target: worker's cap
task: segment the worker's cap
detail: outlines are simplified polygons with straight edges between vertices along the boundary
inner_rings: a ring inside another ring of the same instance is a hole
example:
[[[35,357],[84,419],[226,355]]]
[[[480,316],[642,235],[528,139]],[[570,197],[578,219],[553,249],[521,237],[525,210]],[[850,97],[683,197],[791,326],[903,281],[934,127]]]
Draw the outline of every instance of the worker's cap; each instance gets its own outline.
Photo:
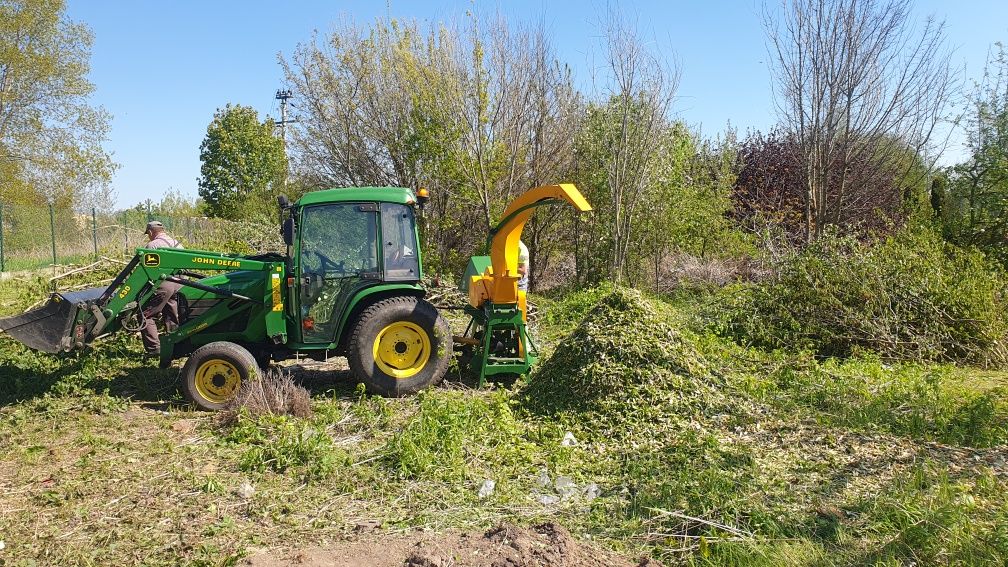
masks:
[[[163,230],[164,226],[162,222],[158,221],[151,221],[146,224],[145,234],[149,234],[156,230]]]

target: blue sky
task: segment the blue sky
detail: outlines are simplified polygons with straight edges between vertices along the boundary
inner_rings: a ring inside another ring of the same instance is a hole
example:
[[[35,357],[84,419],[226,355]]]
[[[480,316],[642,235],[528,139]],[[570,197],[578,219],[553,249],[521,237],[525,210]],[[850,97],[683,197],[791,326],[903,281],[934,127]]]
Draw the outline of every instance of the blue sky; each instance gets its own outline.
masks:
[[[313,30],[326,33],[334,22],[349,19],[363,24],[387,16],[424,22],[461,20],[469,8],[491,13],[499,10],[512,19],[543,21],[561,59],[570,64],[581,83],[586,84],[594,66],[599,65],[599,22],[610,4],[594,0],[576,1],[519,0],[511,2],[407,1],[374,2],[351,0],[329,2],[145,1],[119,2],[68,0],[69,18],[89,24],[95,35],[91,77],[97,88],[93,101],[113,114],[108,147],[121,167],[112,181],[121,208],[151,198],[157,200],[170,188],[195,197],[199,170],[199,146],[215,110],[229,102],[254,106],[263,115],[279,116],[275,91],[284,85],[277,54],[291,55],[298,43],[310,41]],[[751,0],[691,2],[640,1],[615,3],[636,22],[643,36],[681,67],[681,80],[674,112],[707,135],[716,135],[729,123],[743,134],[749,129],[766,129],[776,122],[763,32],[758,15],[762,3]],[[968,79],[980,75],[989,47],[996,41],[1008,41],[1008,2],[994,0],[951,2],[931,0],[917,2],[918,17],[933,14],[946,20],[954,59]],[[944,161],[953,161],[962,151],[952,146]]]

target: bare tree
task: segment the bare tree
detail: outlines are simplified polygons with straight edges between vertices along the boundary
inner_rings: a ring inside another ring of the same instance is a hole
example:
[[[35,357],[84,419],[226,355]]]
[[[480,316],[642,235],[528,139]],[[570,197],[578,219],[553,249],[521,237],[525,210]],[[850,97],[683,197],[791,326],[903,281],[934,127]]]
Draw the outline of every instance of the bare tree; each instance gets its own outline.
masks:
[[[328,36],[300,46],[290,58],[280,58],[300,106],[290,146],[298,174],[310,185],[374,185],[425,186],[432,192],[427,233],[438,248],[427,258],[442,258],[443,265],[474,249],[514,195],[532,186],[561,181],[571,159],[580,100],[566,67],[559,64],[542,26],[511,26],[500,16],[485,26],[479,16],[472,13],[464,30],[442,24],[423,31],[416,23],[380,20],[365,27],[345,23]],[[537,222],[532,233],[536,242],[552,230],[552,223]],[[531,247],[534,256],[538,248],[534,241]]]
[[[662,146],[664,130],[669,127],[668,113],[678,85],[679,73],[669,62],[647,48],[634,26],[620,13],[614,9],[609,12],[605,26],[604,43],[610,76],[609,99],[617,104],[618,142],[611,152],[611,159],[607,169],[614,213],[610,234],[613,244],[610,259],[611,274],[618,282],[622,279],[636,213],[641,196],[650,180],[648,173]]]
[[[944,40],[944,24],[928,16],[920,26],[912,17],[910,0],[784,0],[780,16],[764,6],[764,22],[768,35],[776,88],[778,112],[786,129],[797,138],[807,175],[805,206],[806,238],[815,238],[827,224],[837,223],[853,192],[849,189],[851,163],[870,161],[890,168],[894,163],[903,164],[905,172],[933,167],[935,133],[955,85]]]

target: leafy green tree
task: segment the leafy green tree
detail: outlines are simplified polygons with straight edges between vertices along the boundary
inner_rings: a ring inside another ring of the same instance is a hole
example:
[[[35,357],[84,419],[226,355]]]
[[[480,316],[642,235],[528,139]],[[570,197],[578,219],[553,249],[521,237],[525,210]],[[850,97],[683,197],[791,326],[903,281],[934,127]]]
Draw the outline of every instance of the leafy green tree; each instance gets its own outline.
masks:
[[[970,101],[970,113],[966,118],[970,159],[950,169],[947,194],[940,206],[946,236],[954,242],[964,245],[974,245],[997,258],[1004,264],[1008,264],[1008,250],[1005,245],[1008,241],[1008,58],[1003,45],[999,43],[994,57],[989,61],[982,81],[977,84]]]
[[[719,143],[705,141],[681,122],[664,123],[655,129],[655,148],[651,158],[633,163],[635,178],[640,187],[619,202],[613,197],[615,191],[609,169],[625,131],[636,132],[648,118],[645,100],[638,99],[625,124],[622,103],[615,97],[605,106],[590,104],[582,127],[575,141],[575,182],[596,211],[584,222],[575,226],[574,237],[578,283],[591,284],[616,278],[611,269],[611,259],[621,245],[628,251],[621,268],[625,281],[634,285],[653,276],[660,280],[663,267],[672,255],[683,254],[707,258],[736,255],[742,240],[730,215],[732,209],[731,192],[735,182],[736,144],[731,136]],[[622,207],[621,217],[631,219],[620,236],[616,238],[617,207]]]
[[[116,166],[102,145],[107,135],[110,115],[101,108],[89,105],[89,98],[96,87],[87,79],[93,35],[86,25],[67,20],[63,0],[0,0],[0,199],[28,204],[51,201],[63,206],[90,204],[104,206],[110,203],[94,201],[96,196],[109,197],[108,183]]]
[[[159,203],[152,203],[151,212],[159,216],[172,217],[193,217],[202,216],[200,211],[202,204],[199,198],[192,199],[177,189],[169,188]]]
[[[273,135],[274,123],[270,118],[261,123],[255,109],[245,106],[228,104],[225,108],[217,110],[200,148],[201,176],[199,180],[199,192],[212,216],[235,219],[250,214],[267,213],[273,208],[275,196],[281,191],[287,170],[287,160],[282,140]]]

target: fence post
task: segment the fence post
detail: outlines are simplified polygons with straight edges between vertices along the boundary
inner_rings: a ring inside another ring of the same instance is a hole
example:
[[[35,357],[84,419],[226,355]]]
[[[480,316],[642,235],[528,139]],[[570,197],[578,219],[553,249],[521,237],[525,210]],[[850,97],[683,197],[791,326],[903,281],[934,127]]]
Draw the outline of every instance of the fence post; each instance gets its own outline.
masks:
[[[49,209],[51,236],[52,254],[54,271],[57,263],[56,252],[55,226],[54,215],[54,207],[52,203],[49,204]]]
[[[4,203],[0,202],[0,273],[5,271],[4,251],[3,234],[3,204]]]
[[[98,257],[97,234],[96,211],[95,206],[92,209],[92,228],[93,242],[94,254],[96,261]]]

